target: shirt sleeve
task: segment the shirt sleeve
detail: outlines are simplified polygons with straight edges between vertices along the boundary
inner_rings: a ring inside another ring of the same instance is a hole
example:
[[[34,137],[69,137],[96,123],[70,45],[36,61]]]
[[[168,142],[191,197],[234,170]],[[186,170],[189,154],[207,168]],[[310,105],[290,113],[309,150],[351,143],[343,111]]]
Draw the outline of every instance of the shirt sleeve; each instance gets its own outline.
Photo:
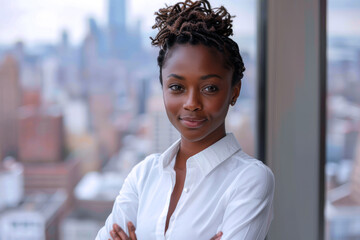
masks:
[[[125,180],[123,185],[118,196],[116,197],[111,214],[108,217],[106,221],[104,226],[100,229],[97,235],[95,240],[105,240],[112,239],[110,232],[114,223],[117,223],[128,235],[127,222],[132,221],[136,228],[136,219],[138,208],[138,192],[136,186],[136,177],[135,170],[136,166],[129,174]]]
[[[264,240],[269,229],[269,227],[273,217],[273,204],[274,186],[275,184],[274,177],[270,169],[266,165],[260,164],[253,164],[241,173],[239,178],[235,181],[234,180],[235,185],[231,194],[230,193],[229,201],[224,214],[223,221],[217,232],[222,231],[223,233],[222,240]]]

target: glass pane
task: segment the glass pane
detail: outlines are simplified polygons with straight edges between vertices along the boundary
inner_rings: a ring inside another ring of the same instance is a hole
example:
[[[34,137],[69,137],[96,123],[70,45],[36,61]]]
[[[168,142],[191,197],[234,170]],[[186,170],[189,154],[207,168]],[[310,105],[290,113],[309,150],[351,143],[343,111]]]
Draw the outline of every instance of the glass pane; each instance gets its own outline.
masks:
[[[325,213],[326,223],[326,239],[337,240],[349,240],[360,239],[360,123],[360,30],[359,26],[360,22],[360,2],[353,0],[340,1],[334,0],[328,0],[328,24],[327,29],[328,33],[327,66],[327,151],[326,174],[326,209]]]
[[[49,1],[31,0],[2,1],[0,11],[0,196],[0,239],[93,239],[108,215],[125,178],[132,167],[151,153],[163,151],[180,136],[169,122],[164,110],[156,60],[159,49],[151,48],[149,36],[156,35],[151,27],[154,22],[154,12],[166,5],[164,0],[141,0],[127,1],[123,0],[83,1],[57,0]],[[239,45],[246,69],[240,96],[235,106],[230,109],[227,119],[227,131],[234,132],[245,152],[255,156],[256,70],[256,1],[248,0],[233,1],[223,0],[222,4],[234,15],[234,39]],[[178,1],[165,1],[170,5]],[[214,6],[219,3],[213,1]]]

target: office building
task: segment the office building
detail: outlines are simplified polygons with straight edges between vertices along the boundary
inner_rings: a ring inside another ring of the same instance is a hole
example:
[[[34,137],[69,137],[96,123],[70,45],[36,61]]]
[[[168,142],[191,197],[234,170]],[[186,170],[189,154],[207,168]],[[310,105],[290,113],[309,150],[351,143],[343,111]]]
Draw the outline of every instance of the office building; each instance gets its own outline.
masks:
[[[180,134],[179,133],[170,122],[166,114],[165,108],[163,102],[162,95],[158,94],[149,98],[148,104],[149,104],[147,108],[149,109],[150,119],[152,128],[151,131],[151,141],[152,145],[151,149],[153,153],[161,153],[167,149],[170,145],[180,138]]]
[[[16,59],[12,56],[8,54],[0,64],[0,160],[9,155],[15,156],[17,151],[18,146],[17,132],[18,134],[17,123],[17,110],[19,106],[20,102],[19,73],[19,67]]]
[[[63,119],[60,110],[54,106],[46,108],[40,108],[29,106],[22,106],[19,111],[19,118],[18,122],[19,130],[19,160],[23,162],[59,162],[63,157],[64,150],[63,127]]]

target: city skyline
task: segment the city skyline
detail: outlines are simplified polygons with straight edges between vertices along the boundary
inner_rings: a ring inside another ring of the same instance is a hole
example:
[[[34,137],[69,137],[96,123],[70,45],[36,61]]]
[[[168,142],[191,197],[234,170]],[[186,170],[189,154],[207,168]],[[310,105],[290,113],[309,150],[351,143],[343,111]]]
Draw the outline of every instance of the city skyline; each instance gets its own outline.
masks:
[[[87,19],[91,17],[95,19],[102,25],[107,25],[107,0],[95,1],[91,1],[79,0],[75,2],[70,0],[54,1],[48,1],[34,0],[30,2],[23,0],[14,0],[12,1],[0,0],[1,7],[0,12],[0,45],[11,45],[18,41],[23,41],[30,45],[34,45],[44,43],[56,44],[59,39],[63,30],[67,30],[69,32],[71,44],[79,45],[84,39],[87,31]],[[360,9],[360,5],[353,1],[348,0],[342,4],[335,1],[329,1],[328,24],[328,30],[334,35],[347,35],[360,36],[360,29],[357,27],[360,23],[360,16],[358,13]],[[178,0],[155,0],[151,1],[141,0],[127,0],[127,17],[128,27],[135,27],[139,20],[142,22],[141,29],[144,35],[143,38],[151,35],[151,27],[154,21],[154,12],[161,7],[165,6],[165,3],[172,4],[178,2]],[[222,4],[233,11],[231,11],[236,17],[234,20],[234,30],[244,35],[255,34],[254,26],[250,24],[241,24],[253,18],[254,4],[251,0],[245,0],[240,4],[236,4],[230,1],[210,1],[214,6]]]
[[[46,43],[56,44],[59,40],[61,36],[61,32],[65,30],[69,32],[69,37],[72,44],[78,45],[84,40],[87,29],[87,21],[90,17],[95,19],[102,26],[107,25],[108,8],[108,1],[106,0],[88,2],[88,1],[81,0],[74,2],[69,0],[57,1],[47,1],[35,0],[30,2],[22,0],[18,0],[10,1],[0,0],[1,7],[0,12],[0,45],[11,45],[17,41],[21,41],[31,45]],[[178,2],[178,0],[156,0],[152,1],[140,0],[126,1],[127,15],[127,27],[134,28],[141,21],[141,29],[144,35],[143,38],[151,36],[152,31],[151,27],[154,22],[154,12],[166,4],[172,4]],[[212,5],[217,6],[222,4],[227,8],[232,9],[231,13],[235,15],[234,24],[234,30],[243,35],[255,35],[255,26],[252,24],[241,24],[244,22],[254,22],[254,11],[256,11],[255,4],[250,0],[245,0],[241,4],[235,4],[229,0],[220,2],[216,1],[212,1]]]
[[[42,201],[31,201],[36,195],[41,200],[50,199],[49,205],[55,204],[51,222],[43,219],[49,227],[42,226],[40,233],[60,235],[46,238],[51,240],[91,239],[101,227],[126,176],[132,167],[151,153],[163,151],[180,136],[169,122],[164,108],[156,63],[157,51],[147,51],[151,46],[149,36],[154,36],[154,32],[149,32],[154,21],[153,12],[164,6],[164,2],[171,4],[180,0],[104,0],[88,2],[81,0],[75,2],[54,0],[50,1],[0,0],[0,100],[0,184],[6,191],[8,197],[0,200],[0,224],[2,219],[10,226],[33,226],[32,217],[23,220],[23,202],[48,206]],[[327,159],[325,171],[327,196],[326,201],[328,207],[324,211],[329,236],[345,236],[353,233],[346,228],[360,221],[359,214],[352,209],[358,209],[360,199],[358,173],[360,169],[360,77],[360,29],[355,29],[360,23],[360,3],[353,0],[328,0],[330,10],[328,14],[327,73],[327,112],[326,148]],[[256,75],[258,70],[256,64],[256,0],[231,1],[210,0],[214,7],[221,3],[237,16],[234,20],[234,38],[238,43],[246,66],[246,70],[240,97],[236,107],[231,109],[227,118],[227,131],[233,132],[245,153],[256,155]],[[9,219],[8,214],[14,207],[21,213]],[[348,218],[344,220],[342,209],[348,209]],[[114,7],[110,12],[107,6],[110,1]],[[129,3],[124,12],[122,1]],[[349,202],[355,196],[357,203]],[[43,194],[44,190],[49,191],[49,196]],[[61,188],[65,191],[53,192]],[[38,213],[49,216],[36,209]]]

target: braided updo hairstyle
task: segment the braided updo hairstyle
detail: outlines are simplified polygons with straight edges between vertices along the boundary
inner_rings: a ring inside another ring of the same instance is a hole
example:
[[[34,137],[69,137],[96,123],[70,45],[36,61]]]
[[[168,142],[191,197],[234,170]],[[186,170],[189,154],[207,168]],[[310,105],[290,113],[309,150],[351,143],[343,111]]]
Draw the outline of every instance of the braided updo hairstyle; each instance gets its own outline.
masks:
[[[162,85],[162,76],[161,72],[168,52],[174,44],[184,44],[188,43],[193,45],[200,44],[210,47],[214,47],[225,55],[226,64],[233,68],[232,86],[240,82],[243,77],[243,73],[245,70],[244,64],[237,44],[229,37],[233,35],[232,24],[232,17],[224,7],[212,8],[210,4],[207,0],[200,0],[196,1],[186,0],[183,2],[179,2],[172,6],[167,6],[155,13],[156,17],[155,19],[156,23],[151,27],[154,29],[158,28],[159,31],[155,38],[151,38],[152,45],[160,47],[159,55],[157,59],[160,70],[160,82]]]

